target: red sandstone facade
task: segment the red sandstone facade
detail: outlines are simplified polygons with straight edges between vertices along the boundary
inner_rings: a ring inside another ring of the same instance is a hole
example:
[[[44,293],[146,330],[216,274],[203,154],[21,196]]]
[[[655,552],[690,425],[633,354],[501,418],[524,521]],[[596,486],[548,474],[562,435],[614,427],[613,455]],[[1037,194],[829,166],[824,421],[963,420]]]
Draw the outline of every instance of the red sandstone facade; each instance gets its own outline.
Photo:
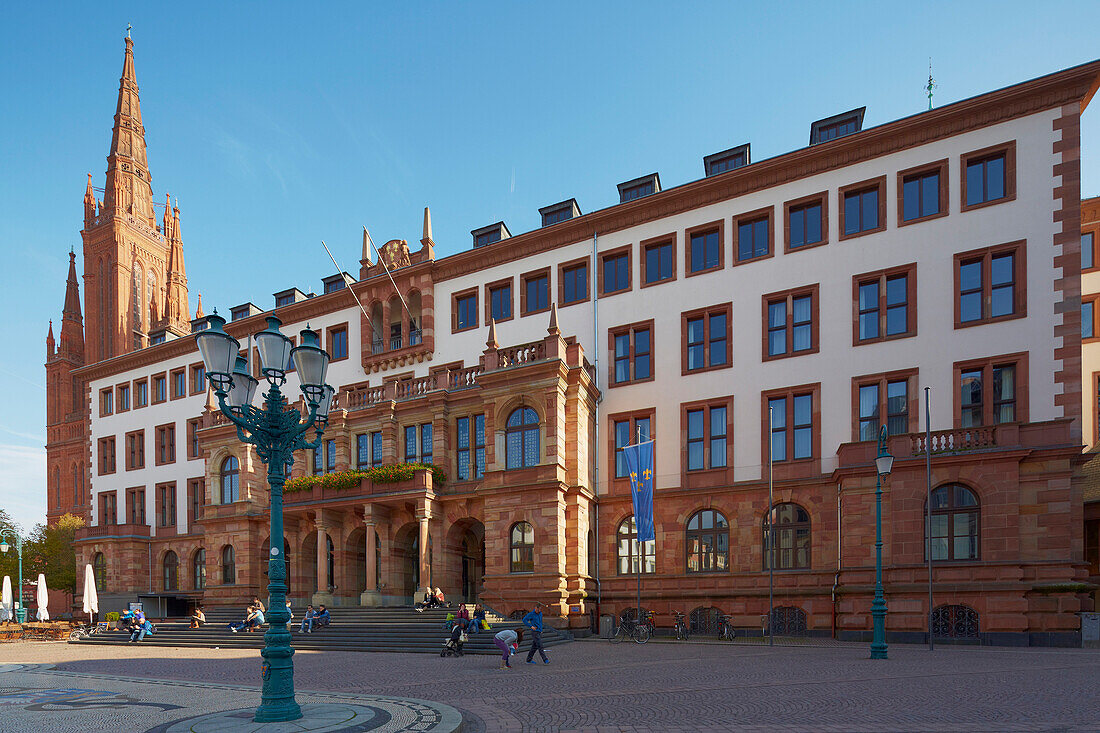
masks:
[[[364,435],[374,464],[373,435],[377,434],[382,465],[410,460],[404,431],[412,426],[421,457],[426,425],[432,462],[444,468],[441,481],[424,469],[400,484],[361,482],[351,489],[314,488],[286,495],[286,530],[291,599],[339,606],[407,602],[427,583],[509,614],[541,599],[556,624],[580,629],[634,605],[637,577],[622,568],[620,531],[633,512],[626,482],[606,475],[614,465],[616,421],[658,416],[657,395],[644,395],[629,412],[601,408],[611,368],[581,346],[586,334],[563,331],[553,301],[523,344],[499,344],[495,321],[458,324],[454,302],[469,291],[488,299],[495,275],[470,288],[454,290],[450,281],[512,261],[523,284],[526,259],[601,232],[621,230],[807,176],[1035,112],[1055,109],[1054,217],[1060,228],[1051,241],[1028,243],[1032,256],[1052,256],[1062,275],[1045,290],[1061,320],[1033,345],[1058,361],[1053,409],[1028,403],[1028,354],[1016,358],[1022,386],[1016,421],[964,428],[956,395],[952,421],[924,444],[916,368],[909,371],[908,431],[888,441],[896,462],[884,498],[884,560],[891,640],[922,640],[928,617],[925,542],[926,451],[933,450],[932,488],[963,486],[978,498],[975,556],[935,563],[935,602],[953,636],[961,608],[976,614],[975,631],[985,643],[1066,644],[1077,640],[1077,612],[1092,608],[1083,537],[1080,299],[1079,115],[1095,90],[1100,65],[1091,64],[869,131],[862,137],[765,161],[757,174],[723,174],[480,249],[436,261],[427,212],[420,251],[394,239],[380,251],[395,280],[364,251],[358,283],[279,309],[284,322],[298,323],[354,307],[352,290],[364,307],[350,359],[361,367],[358,378],[341,382],[326,437],[335,460],[315,470],[313,455],[295,457],[294,478],[363,466],[359,439]],[[74,264],[70,267],[60,348],[48,340],[50,517],[73,510],[94,518],[77,543],[79,562],[103,563],[101,595],[122,598],[145,594],[231,605],[265,593],[268,536],[265,468],[211,403],[175,423],[180,452],[195,452],[201,471],[181,465],[172,482],[181,520],[163,527],[133,513],[108,519],[107,504],[93,504],[90,477],[102,459],[91,423],[103,384],[133,373],[170,376],[179,360],[199,361],[191,338],[178,210],[155,225],[131,46],[128,39],[104,203],[97,203],[90,181],[84,205],[85,332],[82,327]],[[729,407],[728,447],[766,432],[768,397],[803,392],[813,395],[813,459],[774,465],[774,502],[802,510],[785,529],[791,567],[776,571],[775,600],[787,629],[850,639],[868,637],[874,577],[874,443],[857,441],[859,418],[853,403],[851,440],[822,445],[822,383],[717,396],[701,402]],[[659,486],[655,500],[658,549],[642,579],[644,604],[668,627],[672,611],[690,612],[701,628],[728,612],[737,626],[755,630],[769,607],[763,531],[768,503],[768,474],[745,479],[736,468],[687,470],[687,413],[698,401],[677,403],[678,430],[656,436],[683,445],[678,479]],[[509,421],[527,409],[537,417],[537,461],[508,469]],[[459,479],[460,435],[460,420],[484,419],[484,476]],[[475,328],[487,337],[477,358],[449,360],[442,337]],[[760,405],[761,423],[750,431],[733,424],[734,404]],[[690,528],[700,513],[717,512],[726,524],[703,535]],[[241,340],[263,326],[258,314],[226,326]],[[230,459],[238,461],[239,497],[222,492]],[[760,337],[735,334],[749,353],[759,354]],[[158,283],[147,300],[133,273]],[[586,284],[591,296],[604,289],[602,270]],[[509,312],[523,316],[528,304],[517,294]],[[946,353],[956,377],[968,362]],[[686,325],[682,339],[664,347],[687,353]],[[673,380],[654,383],[653,392],[678,389]],[[188,420],[197,420],[194,435],[182,440]],[[118,483],[93,493],[124,493]],[[527,523],[534,542],[514,530]],[[761,464],[767,465],[767,441],[761,440]]]

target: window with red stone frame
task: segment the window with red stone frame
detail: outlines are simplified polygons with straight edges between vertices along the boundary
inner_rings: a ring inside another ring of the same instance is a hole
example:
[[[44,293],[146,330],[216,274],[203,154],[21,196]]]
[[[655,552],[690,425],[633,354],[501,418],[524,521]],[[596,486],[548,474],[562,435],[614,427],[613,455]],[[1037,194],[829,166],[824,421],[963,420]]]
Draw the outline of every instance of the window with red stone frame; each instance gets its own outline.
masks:
[[[616,493],[630,495],[630,484],[621,455],[621,447],[634,444],[656,438],[655,407],[646,407],[636,410],[607,415],[607,429],[608,487]],[[655,456],[654,475],[659,476]]]
[[[732,302],[725,303],[681,313],[681,353],[682,375],[732,367]]]
[[[113,491],[99,493],[99,500],[100,510],[99,519],[99,525],[117,525],[117,492]]]
[[[920,421],[920,403],[917,368],[852,377],[852,438],[853,442],[877,440],[881,425],[886,424],[890,435],[918,432]]]
[[[600,298],[630,291],[633,287],[633,276],[632,245],[625,245],[614,249],[599,253],[599,263],[598,282]]]
[[[733,266],[749,262],[773,257],[775,253],[775,224],[773,206],[745,213],[733,218],[732,222],[733,258]]]
[[[614,387],[654,380],[654,361],[653,357],[654,337],[654,321],[651,319],[646,321],[615,327],[608,330],[609,351],[608,368],[608,387]]]
[[[176,518],[176,482],[159,483],[156,487],[156,496],[157,526],[161,528],[175,527],[177,523]]]
[[[954,259],[955,329],[1026,317],[1027,313],[1026,243],[1022,240],[955,254]]]
[[[136,525],[146,525],[145,491],[143,486],[135,488],[130,488],[126,490],[126,508],[128,515],[128,523]]]
[[[917,267],[916,262],[900,266],[853,276],[854,317],[853,322],[853,346],[915,336],[917,332]]]
[[[671,233],[660,237],[644,240],[639,243],[641,280],[640,287],[644,288],[659,284],[673,281],[677,279],[677,242],[676,233]]]
[[[202,452],[200,446],[200,442],[197,434],[201,426],[201,419],[195,418],[187,421],[186,433],[187,443],[187,459],[197,459],[202,457]]]
[[[948,171],[948,158],[899,171],[897,175],[897,226],[904,226],[926,221],[945,216],[949,214]]]
[[[825,191],[784,203],[784,253],[795,252],[827,244],[829,240],[829,192]]]
[[[125,436],[126,454],[125,471],[141,469],[145,467],[144,440],[144,430],[128,432]]]
[[[175,423],[170,423],[155,427],[155,465],[163,465],[175,462]]]
[[[204,365],[202,362],[190,365],[190,394],[194,395],[206,392],[206,382]]]
[[[708,272],[718,271],[724,268],[725,242],[724,234],[725,224],[724,220],[717,220],[686,229],[684,233],[685,276],[690,277]]]
[[[762,360],[766,361],[819,352],[819,285],[815,284],[794,289],[767,294],[762,297]]]
[[[562,307],[589,301],[590,297],[591,276],[588,256],[558,264],[558,305]]]
[[[1020,352],[981,359],[955,362],[953,366],[954,424],[956,429],[1028,421],[1029,399],[1028,352]]]
[[[839,240],[844,240],[886,230],[886,175],[839,188],[838,194],[839,206]]]
[[[452,294],[452,333],[456,333],[475,329],[479,327],[478,300],[478,286],[461,291]]]
[[[205,482],[204,478],[193,478],[188,480],[187,484],[188,498],[188,527],[190,528],[196,520],[201,519],[203,515],[203,508],[205,505]]]
[[[734,397],[730,395],[681,404],[680,436],[681,440],[681,488],[709,488],[732,485],[734,478],[734,411]]]
[[[766,476],[769,463],[769,447],[775,446],[772,462],[775,478],[782,479],[804,478],[820,472],[821,446],[821,427],[820,382],[761,392],[761,463],[764,468],[762,474]],[[774,409],[774,421],[769,420],[770,407]]]
[[[549,311],[551,302],[550,291],[550,267],[545,267],[521,275],[520,312],[520,317]]]
[[[960,210],[964,212],[1014,200],[1016,196],[1016,140],[1011,140],[1000,144],[963,154],[960,159]]]
[[[484,313],[486,324],[492,318],[497,324],[514,318],[514,278],[509,278],[492,282],[485,285],[484,290],[485,309]]]
[[[114,473],[116,470],[116,439],[113,435],[109,437],[100,438],[98,442],[99,464],[99,474],[102,475]]]
[[[1082,295],[1081,318],[1081,329],[1082,343],[1095,343],[1100,340],[1100,294]]]

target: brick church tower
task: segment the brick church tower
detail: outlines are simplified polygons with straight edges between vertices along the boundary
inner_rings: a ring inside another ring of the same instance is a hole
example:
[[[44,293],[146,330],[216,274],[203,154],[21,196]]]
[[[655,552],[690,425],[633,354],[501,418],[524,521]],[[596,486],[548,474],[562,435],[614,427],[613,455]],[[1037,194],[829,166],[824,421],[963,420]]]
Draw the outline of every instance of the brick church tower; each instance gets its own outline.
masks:
[[[166,196],[162,218],[158,225],[153,199],[131,38],[127,37],[102,201],[97,200],[89,173],[84,198],[83,256],[84,278],[84,322],[82,318],[74,252],[70,256],[60,343],[55,345],[52,324],[47,339],[47,453],[48,519],[52,521],[67,512],[87,516],[89,509],[89,400],[84,383],[73,370],[162,341],[168,333],[179,336],[190,334],[189,304],[178,209]]]

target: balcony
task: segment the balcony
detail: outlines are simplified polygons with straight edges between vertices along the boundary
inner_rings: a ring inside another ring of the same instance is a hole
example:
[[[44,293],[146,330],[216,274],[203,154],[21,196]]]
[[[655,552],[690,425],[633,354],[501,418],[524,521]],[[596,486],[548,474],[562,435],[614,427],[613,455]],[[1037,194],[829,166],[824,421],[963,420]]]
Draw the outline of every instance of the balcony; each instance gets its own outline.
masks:
[[[84,526],[76,530],[75,537],[76,541],[100,538],[123,537],[150,537],[150,527],[146,524],[101,524]]]

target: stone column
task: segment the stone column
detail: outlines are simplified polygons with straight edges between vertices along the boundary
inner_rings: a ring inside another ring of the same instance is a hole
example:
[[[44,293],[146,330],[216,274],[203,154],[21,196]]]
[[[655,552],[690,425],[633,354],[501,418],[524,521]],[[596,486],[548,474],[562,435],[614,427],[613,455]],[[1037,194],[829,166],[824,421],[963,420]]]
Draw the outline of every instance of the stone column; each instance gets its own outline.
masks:
[[[312,598],[312,602],[314,606],[321,604],[331,607],[334,600],[328,586],[328,558],[327,527],[318,515],[317,524],[317,589]]]
[[[372,516],[364,520],[365,530],[366,560],[366,586],[360,597],[360,606],[374,606],[381,605],[381,595],[378,589],[379,579],[376,572],[377,555],[376,550],[377,525]]]
[[[421,593],[423,587],[432,585],[431,572],[428,549],[430,533],[430,526],[431,512],[427,507],[420,507],[417,512],[417,516],[419,523],[419,538],[418,542],[419,556],[418,560],[419,564],[420,587],[414,593],[414,597]]]

